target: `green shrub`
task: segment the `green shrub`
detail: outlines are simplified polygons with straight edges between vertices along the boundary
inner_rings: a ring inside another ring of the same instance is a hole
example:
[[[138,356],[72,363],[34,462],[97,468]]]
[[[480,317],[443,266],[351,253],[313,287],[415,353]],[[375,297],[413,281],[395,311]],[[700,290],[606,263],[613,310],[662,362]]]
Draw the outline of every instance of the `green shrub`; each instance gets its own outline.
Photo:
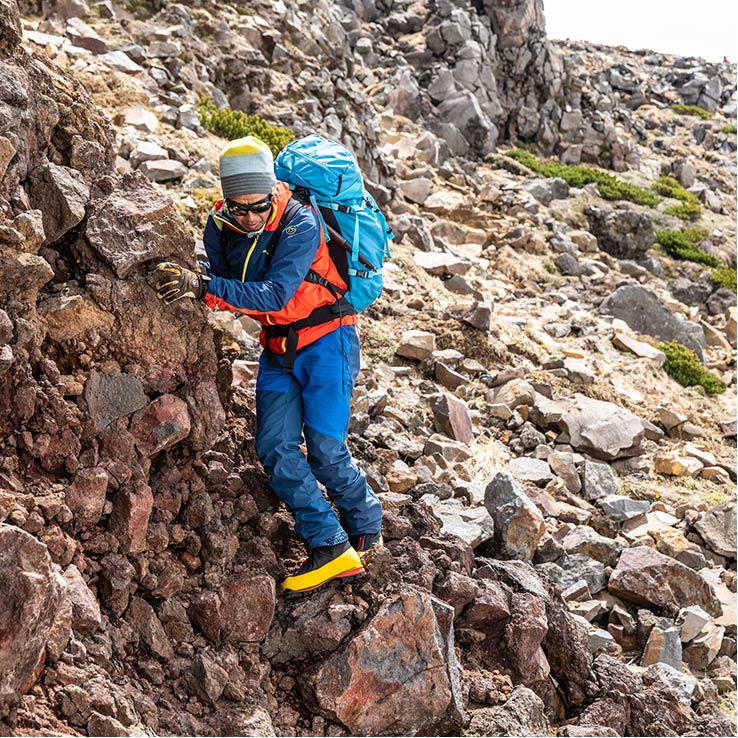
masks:
[[[680,231],[665,229],[656,231],[656,240],[662,247],[667,254],[677,259],[696,262],[712,267],[718,267],[722,264],[719,259],[700,248],[699,244],[704,241],[708,234],[704,229],[693,228]]]
[[[243,112],[226,108],[218,109],[212,99],[202,97],[197,106],[201,124],[209,131],[226,139],[232,140],[251,135],[257,137],[266,143],[275,155],[295,138],[292,129],[271,125],[262,118],[256,115],[250,115]]]
[[[726,385],[703,367],[697,355],[692,351],[678,342],[671,341],[660,345],[659,349],[667,356],[663,367],[667,374],[685,387],[701,385],[709,395],[720,394],[726,390]]]
[[[717,267],[712,269],[712,280],[716,286],[729,289],[735,293],[738,292],[737,277],[736,269],[723,265]]]
[[[723,264],[717,257],[704,251],[699,244],[704,241],[708,234],[706,230],[699,228],[690,228],[679,231],[665,229],[656,231],[656,239],[666,253],[674,258],[703,264],[711,268],[713,282],[718,287],[724,287],[736,292],[737,288],[736,270]]]
[[[671,110],[679,114],[683,114],[700,117],[705,120],[709,120],[712,116],[710,112],[698,106],[678,103],[671,105]]]
[[[724,126],[720,129],[722,133],[731,134],[735,135],[738,131],[736,125],[730,124]]]
[[[597,184],[602,197],[611,200],[626,200],[643,205],[656,206],[662,199],[650,191],[622,181],[606,171],[586,165],[569,165],[553,162],[545,162],[540,160],[530,152],[519,149],[507,151],[506,155],[534,171],[546,177],[559,177],[565,180],[571,187],[580,187],[589,183]]]
[[[696,220],[702,215],[702,208],[699,200],[694,193],[689,192],[676,180],[671,177],[665,176],[661,176],[653,186],[652,189],[659,194],[664,196],[680,200],[679,205],[672,205],[664,209],[665,213],[679,218],[683,220]]]

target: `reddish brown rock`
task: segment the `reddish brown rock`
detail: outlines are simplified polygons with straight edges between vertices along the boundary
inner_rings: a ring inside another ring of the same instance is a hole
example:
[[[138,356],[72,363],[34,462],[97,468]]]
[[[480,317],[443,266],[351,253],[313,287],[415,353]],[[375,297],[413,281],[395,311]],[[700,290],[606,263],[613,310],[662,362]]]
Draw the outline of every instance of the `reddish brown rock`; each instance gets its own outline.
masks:
[[[71,565],[64,571],[64,576],[67,586],[67,597],[72,605],[72,628],[82,633],[92,633],[101,625],[101,613],[99,605],[94,595],[87,585],[76,566]]]
[[[108,482],[108,475],[104,469],[97,467],[89,469],[82,469],[76,474],[73,483],[65,490],[65,503],[74,516],[74,521],[78,529],[86,528],[98,522],[103,512]]]
[[[209,591],[205,591],[194,596],[191,602],[189,610],[189,616],[193,624],[200,628],[204,635],[213,642],[217,642],[220,638],[222,624],[220,608],[220,599],[216,593]]]
[[[261,642],[265,637],[273,620],[276,603],[276,591],[274,579],[268,576],[255,576],[247,578],[237,578],[226,583],[219,591],[222,633],[223,639],[235,642]]]
[[[701,577],[699,573],[649,547],[639,546],[623,551],[608,583],[609,591],[625,600],[641,605],[653,605],[664,608],[666,613],[676,615],[681,608],[691,605],[698,605],[712,615],[718,617],[722,612],[721,605],[711,585]]]
[[[187,437],[190,433],[191,423],[187,405],[183,400],[173,395],[162,395],[151,402],[147,407],[135,414],[132,420],[130,430],[135,439],[138,450],[145,456],[151,456],[160,451],[171,446]]]
[[[147,528],[153,505],[153,495],[149,486],[139,479],[138,481],[127,484],[118,491],[113,499],[113,510],[110,516],[110,529],[116,535],[123,551],[127,553],[141,553],[147,549]]]
[[[514,681],[529,684],[540,682],[547,678],[550,672],[550,667],[541,646],[548,630],[545,604],[542,600],[528,593],[513,593],[511,603],[511,614],[504,631],[504,642],[510,657]]]
[[[56,575],[46,546],[29,534],[13,526],[0,524],[0,628],[0,718],[7,716],[9,708],[19,699],[19,695],[31,687],[51,629],[56,619],[63,602],[63,587]]]
[[[465,606],[471,602],[475,598],[479,591],[479,586],[478,582],[470,577],[453,571],[448,571],[440,582],[434,585],[434,593],[442,600],[446,602],[454,608],[455,615],[459,615]]]
[[[365,629],[348,642],[345,648],[305,674],[300,687],[304,695],[325,716],[344,725],[351,735],[436,735],[456,732],[466,721],[461,701],[458,665],[453,651],[452,609],[426,593],[408,591],[386,601]]]
[[[138,597],[133,597],[126,613],[126,619],[133,628],[146,648],[155,656],[163,660],[168,660],[174,657],[174,652],[162,624],[150,604]]]
[[[440,432],[451,438],[469,445],[474,438],[471,418],[468,407],[464,401],[449,393],[445,393],[435,398],[432,404],[435,428]]]

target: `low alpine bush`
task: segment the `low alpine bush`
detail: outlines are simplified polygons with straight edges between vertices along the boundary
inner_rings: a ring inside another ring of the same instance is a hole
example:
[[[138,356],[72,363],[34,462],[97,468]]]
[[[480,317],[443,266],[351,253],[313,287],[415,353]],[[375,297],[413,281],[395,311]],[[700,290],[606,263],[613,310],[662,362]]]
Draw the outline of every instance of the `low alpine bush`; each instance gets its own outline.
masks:
[[[698,106],[679,103],[671,105],[671,110],[676,113],[694,116],[707,120],[711,118],[712,114],[708,111]]]
[[[672,341],[660,345],[659,349],[667,356],[663,367],[667,374],[685,387],[701,385],[709,395],[724,393],[726,389],[726,384],[716,377],[702,366],[698,356],[692,351],[678,342]]]
[[[665,214],[673,215],[683,220],[696,220],[702,215],[702,208],[699,200],[694,193],[689,192],[676,180],[671,177],[665,176],[661,176],[653,186],[654,191],[663,196],[680,200],[679,204],[670,206],[664,209]]]
[[[606,171],[586,165],[568,165],[555,162],[546,162],[540,160],[530,152],[519,149],[513,149],[505,154],[537,173],[547,177],[559,177],[565,180],[570,186],[579,187],[589,183],[597,184],[602,197],[609,200],[626,200],[636,203],[651,206],[657,205],[661,200],[659,196],[648,190],[622,181]]]
[[[232,140],[251,135],[257,137],[266,143],[275,155],[285,146],[295,138],[293,131],[289,128],[272,125],[259,116],[247,114],[241,111],[224,108],[218,109],[212,99],[202,97],[197,106],[201,124],[209,131],[224,138]]]

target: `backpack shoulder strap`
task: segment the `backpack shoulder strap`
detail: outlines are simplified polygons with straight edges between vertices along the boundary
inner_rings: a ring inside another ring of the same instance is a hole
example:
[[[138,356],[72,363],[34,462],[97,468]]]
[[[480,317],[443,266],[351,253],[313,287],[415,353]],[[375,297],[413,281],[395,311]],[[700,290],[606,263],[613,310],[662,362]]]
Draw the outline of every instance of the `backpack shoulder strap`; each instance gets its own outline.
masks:
[[[276,246],[284,230],[305,204],[301,199],[293,195],[287,203],[283,212],[279,223],[277,227],[272,233],[271,238],[269,242],[269,246]]]

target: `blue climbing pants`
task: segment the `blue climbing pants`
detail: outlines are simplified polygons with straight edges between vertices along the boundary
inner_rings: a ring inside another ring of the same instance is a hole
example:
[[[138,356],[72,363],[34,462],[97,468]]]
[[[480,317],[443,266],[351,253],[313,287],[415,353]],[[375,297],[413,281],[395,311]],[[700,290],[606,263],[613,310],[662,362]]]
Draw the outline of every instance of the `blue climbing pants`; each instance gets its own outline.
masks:
[[[296,533],[305,541],[309,549],[341,543],[350,536],[380,532],[382,517],[381,503],[368,485],[363,471],[357,466],[345,444],[354,382],[360,366],[360,349],[356,326],[343,326],[298,351],[292,372],[281,369],[282,357],[264,351],[260,358],[256,390],[257,421],[256,452],[270,478],[272,489],[294,516]],[[320,481],[339,513],[339,517],[318,487]],[[304,440],[307,450],[307,458],[300,447]]]

